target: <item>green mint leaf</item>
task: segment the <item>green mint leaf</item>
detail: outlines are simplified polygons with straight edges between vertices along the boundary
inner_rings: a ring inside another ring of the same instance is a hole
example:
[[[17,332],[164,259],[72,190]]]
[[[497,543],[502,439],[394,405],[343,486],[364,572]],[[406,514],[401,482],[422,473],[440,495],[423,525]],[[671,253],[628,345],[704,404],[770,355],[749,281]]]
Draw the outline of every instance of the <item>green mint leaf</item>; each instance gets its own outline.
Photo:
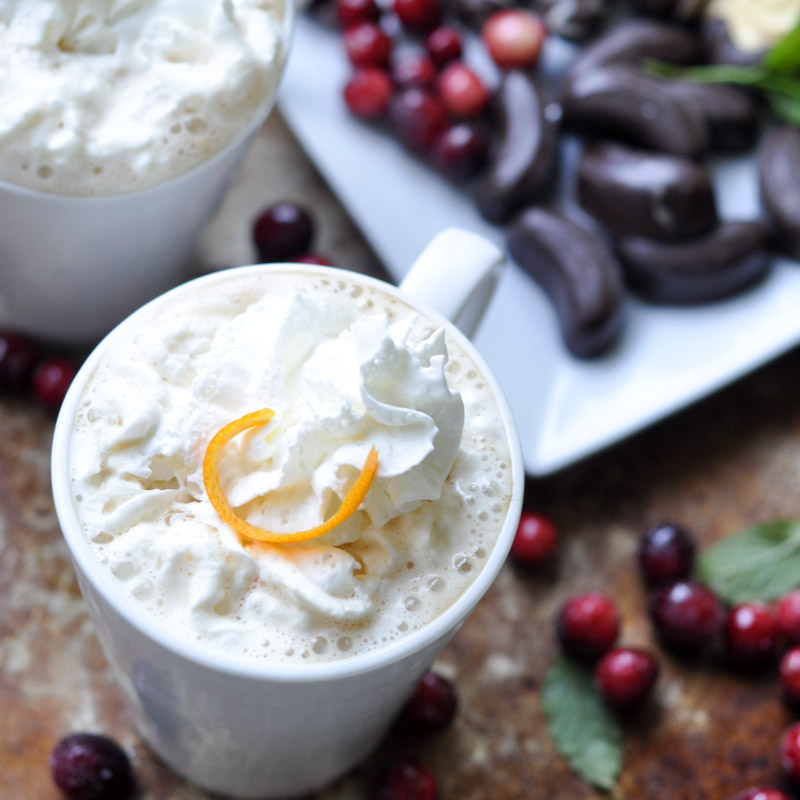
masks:
[[[724,601],[730,604],[758,601],[767,602],[775,600],[800,586],[800,522],[777,520],[762,525],[751,527],[730,536],[707,549],[698,561],[698,576],[716,591]]]
[[[754,86],[769,76],[769,72],[760,66],[708,65],[681,67],[654,60],[648,59],[643,64],[644,71],[656,77],[708,83],[727,83],[746,86]]]
[[[568,761],[574,770],[595,787],[610,790],[614,787],[622,766],[622,732],[618,722],[605,705],[594,686],[591,671],[561,657],[548,671],[542,689],[542,700],[549,733],[559,751]]]
[[[793,75],[800,72],[800,19],[797,24],[787,35],[771,48],[764,59],[764,66],[770,71]]]
[[[775,116],[784,121],[796,125],[800,126],[800,102],[795,98],[776,93],[772,93],[768,95],[768,99],[771,109]]]

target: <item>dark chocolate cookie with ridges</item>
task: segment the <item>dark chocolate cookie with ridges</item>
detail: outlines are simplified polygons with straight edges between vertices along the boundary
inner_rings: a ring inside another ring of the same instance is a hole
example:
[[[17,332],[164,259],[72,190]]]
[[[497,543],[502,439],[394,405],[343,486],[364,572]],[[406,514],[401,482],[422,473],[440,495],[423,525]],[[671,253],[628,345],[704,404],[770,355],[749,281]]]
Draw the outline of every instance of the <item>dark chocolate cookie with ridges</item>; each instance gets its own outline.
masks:
[[[760,141],[758,153],[759,182],[762,203],[772,230],[774,244],[779,251],[796,260],[800,260],[800,128],[788,125],[768,130]]]

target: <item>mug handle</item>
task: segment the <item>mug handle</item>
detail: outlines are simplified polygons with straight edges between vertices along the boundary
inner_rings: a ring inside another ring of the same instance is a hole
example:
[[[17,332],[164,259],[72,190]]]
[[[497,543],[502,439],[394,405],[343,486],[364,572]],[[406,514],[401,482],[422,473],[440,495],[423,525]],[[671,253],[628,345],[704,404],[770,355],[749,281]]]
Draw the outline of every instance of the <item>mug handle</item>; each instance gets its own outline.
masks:
[[[421,253],[401,283],[399,288],[417,300],[434,309],[451,321],[469,337],[473,334],[479,323],[492,295],[506,261],[504,252],[486,238],[462,229],[448,228],[439,233]]]

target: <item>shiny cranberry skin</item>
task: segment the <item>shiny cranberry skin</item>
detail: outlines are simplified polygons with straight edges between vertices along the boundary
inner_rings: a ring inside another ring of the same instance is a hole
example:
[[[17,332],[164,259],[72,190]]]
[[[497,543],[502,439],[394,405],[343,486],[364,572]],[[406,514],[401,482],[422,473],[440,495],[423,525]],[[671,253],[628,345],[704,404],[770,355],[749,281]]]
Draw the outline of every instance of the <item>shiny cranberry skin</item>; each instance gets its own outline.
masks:
[[[457,61],[451,63],[444,68],[439,77],[438,84],[440,94],[445,107],[452,116],[463,118],[472,118],[481,114],[486,107],[489,100],[489,93],[480,77],[463,62]]]
[[[350,62],[357,67],[388,67],[389,60],[392,49],[392,42],[388,35],[377,24],[370,22],[362,22],[353,25],[345,30],[343,37],[345,49]]]
[[[557,548],[558,542],[558,535],[556,527],[550,519],[540,514],[530,511],[522,511],[516,534],[510,550],[510,555],[518,562],[531,565],[537,565],[547,560]]]
[[[52,358],[41,362],[34,372],[32,379],[32,388],[35,399],[44,407],[53,412],[58,411],[77,371],[75,364],[68,358]]]
[[[405,27],[414,31],[428,31],[438,25],[442,15],[440,0],[394,0],[394,10],[397,16]]]
[[[336,5],[336,13],[339,23],[346,28],[362,22],[376,22],[380,17],[380,9],[374,0],[337,0]]]
[[[650,616],[663,643],[675,650],[688,653],[697,650],[712,641],[721,633],[725,620],[725,611],[718,597],[708,588],[702,584],[690,582],[679,582],[660,590],[652,597],[650,605]]]
[[[439,26],[428,34],[425,41],[426,50],[434,63],[440,66],[460,58],[463,52],[462,40],[459,32],[449,26]]]
[[[781,634],[789,644],[800,644],[800,590],[796,590],[783,597],[778,603],[776,608]]]
[[[431,89],[436,85],[437,71],[436,66],[430,58],[418,55],[406,55],[396,58],[390,68],[390,74],[395,85],[399,88],[408,88]]]
[[[315,252],[308,252],[295,257],[294,262],[296,263],[313,265],[328,266],[332,265],[331,261],[327,257]]]
[[[800,703],[800,646],[795,646],[786,652],[782,657],[780,662],[779,671],[781,681],[786,697],[794,703]]]
[[[696,547],[693,537],[682,527],[669,523],[663,523],[650,528],[642,537],[638,555],[640,568],[646,584],[650,586],[662,586],[686,579],[690,576],[694,566]]]
[[[779,752],[780,762],[782,767],[787,775],[795,782],[800,783],[800,723],[795,723],[786,730],[781,740]]]
[[[489,140],[485,133],[473,123],[467,122],[461,122],[451,126],[436,140],[432,153],[432,158],[435,165],[440,172],[449,178],[456,180],[466,179],[474,175],[483,167],[487,160],[489,149]]]
[[[769,607],[754,603],[738,605],[729,611],[726,626],[726,643],[729,660],[734,667],[746,670],[759,670],[770,664],[774,659],[780,632],[777,616]]]
[[[129,761],[124,751],[112,740],[99,734],[79,733],[61,738],[50,756],[50,767],[53,781],[69,800],[121,800],[132,787],[132,775]]]
[[[546,29],[543,22],[535,15],[521,9],[510,8],[497,11],[490,16],[484,24],[481,33],[485,46],[496,65],[502,69],[523,69],[531,67],[537,62],[546,36]]]
[[[619,648],[608,651],[595,666],[595,681],[604,699],[611,705],[622,710],[631,709],[643,703],[651,694],[659,673],[658,663],[652,654],[644,650],[632,648]]]
[[[387,72],[382,69],[370,67],[356,69],[343,90],[344,101],[353,114],[364,119],[375,119],[384,115],[388,108],[393,92],[392,82]]]
[[[21,392],[28,389],[30,380],[39,356],[36,346],[24,336],[9,332],[2,332],[0,336],[0,392]]]
[[[447,115],[440,99],[435,95],[420,89],[410,88],[396,93],[390,103],[389,114],[392,125],[398,138],[409,148],[422,151],[429,150],[448,125]]]
[[[556,624],[557,635],[564,651],[568,654],[582,659],[593,660],[599,658],[613,646],[619,634],[620,620],[618,611],[614,603],[602,593],[588,593],[571,597],[563,606],[558,616]]]
[[[295,257],[309,250],[314,234],[314,225],[311,215],[303,208],[293,203],[281,202],[264,210],[255,221],[253,229],[253,238],[260,258],[266,262],[275,262],[290,261]]]
[[[438,796],[438,787],[435,777],[431,771],[415,757],[411,756],[393,765],[380,777],[379,782],[372,796],[373,800],[436,800]]]
[[[775,788],[769,787],[753,787],[737,794],[732,800],[790,800],[790,798],[783,792]]]
[[[409,699],[401,712],[401,718],[403,722],[413,728],[429,732],[439,731],[448,726],[454,718],[457,708],[457,696],[452,683],[442,676],[432,671],[428,671],[418,683]]]

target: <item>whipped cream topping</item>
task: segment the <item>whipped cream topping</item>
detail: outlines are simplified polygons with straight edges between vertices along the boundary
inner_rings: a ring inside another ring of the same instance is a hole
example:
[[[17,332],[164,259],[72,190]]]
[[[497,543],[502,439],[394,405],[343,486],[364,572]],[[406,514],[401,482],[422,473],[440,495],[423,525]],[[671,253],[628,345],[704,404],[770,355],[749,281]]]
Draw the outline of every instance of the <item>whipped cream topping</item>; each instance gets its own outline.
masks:
[[[734,45],[744,52],[760,52],[774,45],[794,27],[800,19],[800,0],[711,0],[706,11],[708,16],[722,20],[726,23],[729,34]]]
[[[452,603],[477,575],[504,518],[510,493],[509,454],[503,419],[489,388],[467,357],[438,329],[404,304],[377,291],[309,274],[278,273],[216,283],[160,301],[113,335],[82,400],[71,443],[72,484],[77,513],[97,555],[127,591],[179,631],[236,653],[272,660],[334,658],[365,651],[424,625]],[[216,514],[203,488],[202,459],[210,438],[229,421],[266,406],[276,413],[269,425],[246,432],[227,444],[219,463],[220,483],[229,502],[251,523],[276,532],[306,530],[332,516],[362,468],[372,444],[380,453],[377,475],[359,511],[327,534],[305,543],[276,545],[240,539]]]
[[[256,121],[275,93],[288,48],[285,0],[18,0],[0,3],[0,179],[37,190],[70,195],[102,195],[136,191],[174,178],[223,148]]]

